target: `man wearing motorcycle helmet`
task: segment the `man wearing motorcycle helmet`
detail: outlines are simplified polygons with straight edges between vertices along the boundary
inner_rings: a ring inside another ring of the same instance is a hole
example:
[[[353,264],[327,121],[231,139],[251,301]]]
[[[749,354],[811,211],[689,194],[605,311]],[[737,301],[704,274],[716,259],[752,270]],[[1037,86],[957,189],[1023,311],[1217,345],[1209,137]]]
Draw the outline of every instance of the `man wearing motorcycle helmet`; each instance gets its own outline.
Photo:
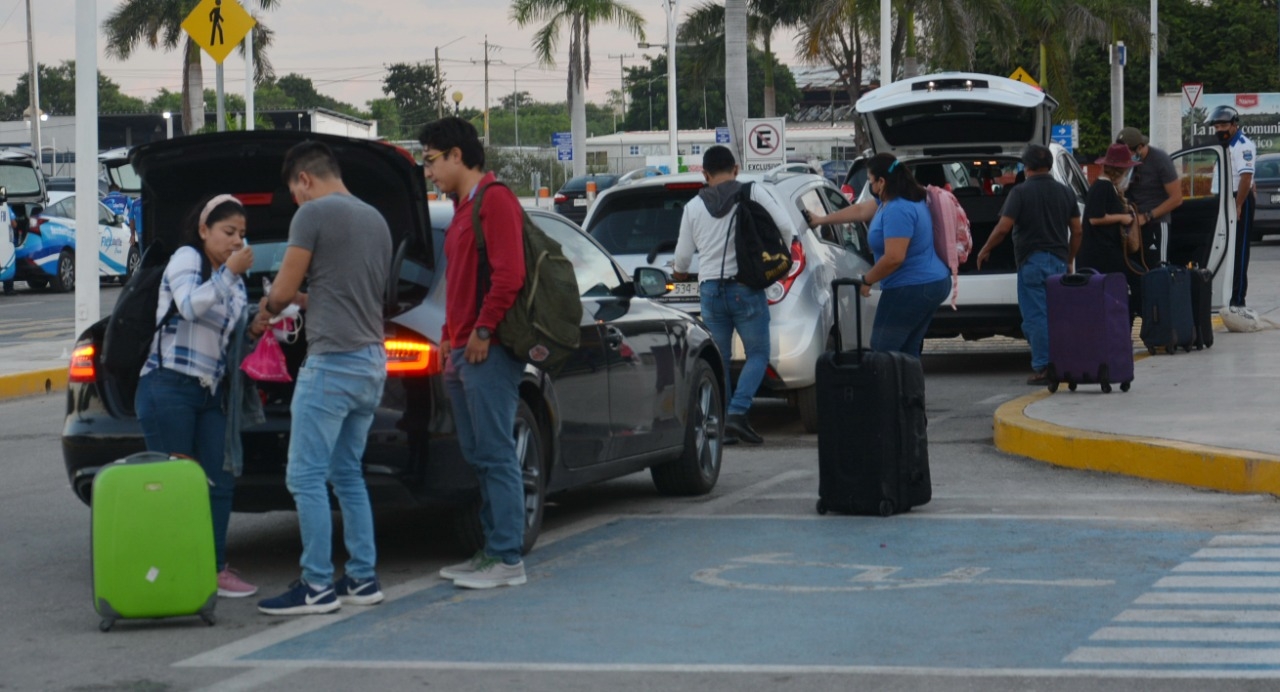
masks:
[[[1219,142],[1227,147],[1232,163],[1233,184],[1238,221],[1234,249],[1235,271],[1230,306],[1245,306],[1250,239],[1255,203],[1253,180],[1256,146],[1240,128],[1238,112],[1231,106],[1222,105],[1212,109],[1204,123],[1213,126]]]

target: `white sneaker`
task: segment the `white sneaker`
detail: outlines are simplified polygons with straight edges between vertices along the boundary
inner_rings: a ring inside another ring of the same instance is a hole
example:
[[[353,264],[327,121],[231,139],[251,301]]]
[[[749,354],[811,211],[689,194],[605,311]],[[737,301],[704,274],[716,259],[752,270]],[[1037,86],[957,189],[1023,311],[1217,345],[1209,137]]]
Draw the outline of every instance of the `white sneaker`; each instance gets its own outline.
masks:
[[[455,586],[471,589],[486,589],[504,586],[516,586],[524,584],[528,581],[522,561],[513,565],[507,565],[497,558],[493,558],[486,555],[470,575],[465,575],[454,580]]]
[[[486,556],[482,548],[476,552],[471,558],[464,562],[442,568],[438,573],[442,578],[452,580],[472,575],[476,572],[477,567],[485,560]]]

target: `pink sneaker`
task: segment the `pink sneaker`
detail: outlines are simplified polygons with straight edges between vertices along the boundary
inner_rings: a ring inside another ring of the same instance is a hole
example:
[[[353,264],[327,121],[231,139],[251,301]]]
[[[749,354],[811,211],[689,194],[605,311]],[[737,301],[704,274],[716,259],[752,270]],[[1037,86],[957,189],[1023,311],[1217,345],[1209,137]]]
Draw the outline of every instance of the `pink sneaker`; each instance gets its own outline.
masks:
[[[241,598],[251,596],[257,592],[258,588],[240,578],[238,572],[228,567],[217,574],[218,596],[230,598]]]

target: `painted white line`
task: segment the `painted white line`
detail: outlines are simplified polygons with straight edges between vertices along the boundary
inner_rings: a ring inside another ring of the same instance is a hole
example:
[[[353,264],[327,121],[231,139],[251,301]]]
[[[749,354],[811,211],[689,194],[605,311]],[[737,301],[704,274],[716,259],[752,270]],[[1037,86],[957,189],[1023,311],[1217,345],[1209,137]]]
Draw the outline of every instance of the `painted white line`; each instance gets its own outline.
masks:
[[[1191,558],[1202,559],[1245,558],[1275,558],[1280,559],[1280,548],[1204,548],[1193,554]]]
[[[1130,609],[1123,612],[1113,619],[1118,622],[1165,622],[1208,623],[1280,623],[1280,610],[1217,610],[1195,609]]]
[[[1280,534],[1273,534],[1269,535],[1259,534],[1237,534],[1235,535],[1223,535],[1214,537],[1208,544],[1212,546],[1255,546],[1280,545]]]
[[[1120,647],[1114,648],[1080,647],[1063,660],[1069,663],[1172,665],[1280,665],[1280,650],[1247,648],[1151,647]],[[1232,677],[1233,671],[1215,671],[1204,675],[1210,678]],[[1280,671],[1271,671],[1267,677],[1280,677]]]
[[[274,668],[256,667],[238,675],[203,688],[199,688],[196,692],[242,692],[261,689],[282,689],[286,687],[278,683],[279,681],[295,672],[295,669],[287,668]]]
[[[625,673],[741,674],[810,675],[851,674],[881,674],[973,678],[1004,677],[1162,679],[1201,678],[1222,679],[1280,679],[1280,670],[1189,669],[1184,666],[1174,669],[1135,669],[1129,670],[1074,668],[980,668],[798,665],[668,664],[586,664],[513,662],[509,663],[475,663],[440,661],[334,661],[326,658],[243,662],[238,665],[293,670],[341,669],[354,670],[430,670],[500,672]],[[1270,653],[1280,662],[1280,650],[1168,649],[1168,651],[1209,651]],[[1121,651],[1125,649],[1098,649],[1103,652]],[[1083,647],[1071,656],[1090,649]],[[1271,663],[1265,660],[1244,663]],[[1174,658],[1169,663],[1185,663]],[[1141,649],[1159,651],[1165,649]]]
[[[1001,394],[998,394],[976,402],[978,406],[986,405],[1001,404],[1020,396],[1019,394],[1005,393]]]
[[[1138,605],[1233,605],[1280,606],[1280,593],[1250,593],[1246,592],[1232,593],[1172,592],[1144,594],[1133,602]]]
[[[1155,583],[1155,588],[1247,588],[1280,589],[1280,578],[1276,577],[1190,577],[1178,576],[1176,577],[1164,577]]]
[[[1141,641],[1241,643],[1280,642],[1280,629],[1274,628],[1163,627],[1103,627],[1093,634],[1089,639],[1103,641]],[[1280,649],[1275,653],[1280,654]]]
[[[1280,572],[1280,561],[1202,561],[1198,562],[1185,562],[1174,567],[1171,571],[1178,572],[1218,573],[1237,572],[1271,573]]]
[[[703,515],[709,515],[749,499],[753,499],[762,494],[767,490],[782,484],[798,480],[815,477],[817,474],[816,470],[793,470],[784,472],[773,477],[692,507],[688,509],[669,516],[666,518],[679,518]],[[816,501],[816,490],[814,496]]]

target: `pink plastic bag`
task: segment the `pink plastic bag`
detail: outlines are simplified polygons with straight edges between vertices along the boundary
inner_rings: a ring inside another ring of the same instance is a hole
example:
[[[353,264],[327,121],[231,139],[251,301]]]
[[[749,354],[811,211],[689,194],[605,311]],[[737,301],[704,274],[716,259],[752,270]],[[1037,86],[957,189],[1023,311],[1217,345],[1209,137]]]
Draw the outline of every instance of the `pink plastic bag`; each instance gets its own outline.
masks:
[[[253,352],[246,356],[239,368],[256,381],[265,382],[291,382],[292,379],[288,373],[284,354],[272,329],[267,329],[258,342]]]

